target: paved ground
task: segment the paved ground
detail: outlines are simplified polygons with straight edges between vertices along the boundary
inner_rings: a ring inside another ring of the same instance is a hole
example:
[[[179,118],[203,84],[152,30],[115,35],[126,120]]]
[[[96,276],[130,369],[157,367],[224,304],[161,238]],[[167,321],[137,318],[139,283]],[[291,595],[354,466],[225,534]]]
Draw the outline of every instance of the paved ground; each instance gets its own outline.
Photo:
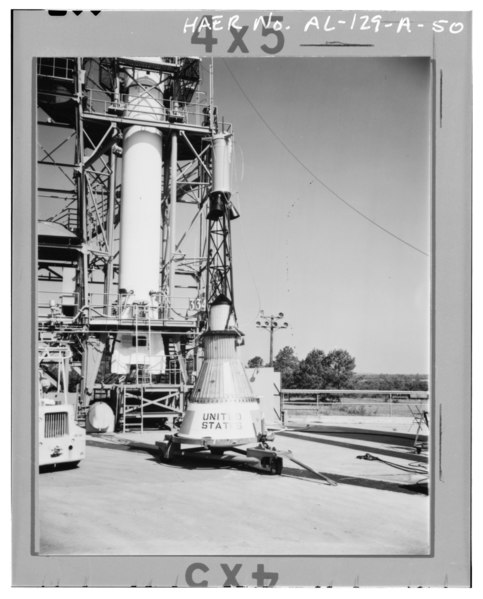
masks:
[[[429,497],[412,485],[427,477],[421,474],[409,474],[380,462],[356,459],[365,449],[374,453],[384,447],[375,441],[365,445],[361,440],[337,438],[338,445],[320,443],[322,436],[312,433],[313,438],[277,436],[276,445],[278,449],[291,449],[295,456],[338,482],[338,486],[328,486],[300,467],[285,460],[282,476],[272,476],[259,471],[240,456],[222,461],[211,458],[184,459],[178,463],[166,464],[145,451],[110,449],[114,436],[89,440],[105,446],[87,446],[87,457],[78,469],[42,473],[39,478],[40,538],[41,554],[91,554],[274,555],[381,555],[426,554],[429,546]],[[403,466],[409,463],[424,468],[424,459],[414,463],[412,452],[397,443],[385,447],[400,453],[390,457],[380,454],[383,459]],[[164,437],[163,432],[127,435],[133,443],[148,448]]]

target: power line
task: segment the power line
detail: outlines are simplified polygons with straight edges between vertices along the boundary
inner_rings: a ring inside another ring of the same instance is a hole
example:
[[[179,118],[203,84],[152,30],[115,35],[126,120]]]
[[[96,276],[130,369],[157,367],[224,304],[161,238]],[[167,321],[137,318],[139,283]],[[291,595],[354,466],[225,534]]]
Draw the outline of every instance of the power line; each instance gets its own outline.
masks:
[[[248,253],[246,250],[247,245],[245,239],[245,234],[243,224],[243,219],[241,219],[240,224],[240,229],[243,254],[245,258],[251,277],[254,286],[258,301],[258,305],[259,313],[261,310],[261,300],[259,291],[250,261],[248,257]],[[238,178],[236,148],[238,147],[242,152],[241,146],[235,142],[234,147],[235,147],[234,158],[232,165],[235,180],[238,182]],[[240,207],[239,198],[238,198],[238,208]],[[235,193],[238,195],[238,192]]]
[[[227,63],[226,59],[222,58],[225,66],[242,94],[263,123],[270,132],[284,148],[297,162],[308,173],[332,195],[360,216],[390,236],[416,251],[428,257],[428,253],[413,245],[378,223],[343,198],[323,181],[308,167],[298,157],[275,131],[266,120],[248,96]]]

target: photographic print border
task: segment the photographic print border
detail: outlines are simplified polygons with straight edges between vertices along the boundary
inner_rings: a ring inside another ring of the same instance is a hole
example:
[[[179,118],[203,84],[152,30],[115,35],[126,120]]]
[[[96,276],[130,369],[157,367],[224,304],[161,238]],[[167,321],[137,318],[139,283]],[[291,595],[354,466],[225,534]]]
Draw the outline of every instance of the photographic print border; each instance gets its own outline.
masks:
[[[262,38],[252,23],[269,11],[215,11],[107,11],[53,16],[47,11],[13,11],[13,224],[12,265],[13,272],[12,361],[13,584],[19,586],[188,586],[186,571],[194,563],[203,563],[210,586],[222,586],[226,577],[220,564],[241,565],[237,580],[243,586],[257,586],[252,575],[262,563],[265,572],[278,573],[277,586],[466,586],[470,584],[471,279],[471,13],[424,12],[276,11],[291,28],[285,31],[283,47],[276,53],[280,56],[326,56],[429,57],[432,62],[433,89],[432,282],[432,346],[431,515],[433,536],[432,553],[429,557],[348,557],[192,556],[36,556],[38,533],[36,473],[33,468],[37,435],[34,405],[36,370],[33,354],[36,342],[35,277],[36,270],[35,173],[35,91],[34,64],[36,56],[75,56],[90,55],[107,56],[206,55],[193,43],[185,21],[208,14],[221,15],[218,42],[210,56],[228,56],[233,37],[228,27],[230,17],[240,16],[238,23],[250,25],[244,39],[250,57],[267,55],[265,48],[276,40]],[[327,42],[334,37],[331,28],[341,21],[352,23],[355,17],[355,27],[339,25],[337,44]],[[319,26],[305,28],[314,16]],[[380,26],[376,32],[374,17],[380,15]],[[129,35],[120,36],[119,31],[129,31]]]

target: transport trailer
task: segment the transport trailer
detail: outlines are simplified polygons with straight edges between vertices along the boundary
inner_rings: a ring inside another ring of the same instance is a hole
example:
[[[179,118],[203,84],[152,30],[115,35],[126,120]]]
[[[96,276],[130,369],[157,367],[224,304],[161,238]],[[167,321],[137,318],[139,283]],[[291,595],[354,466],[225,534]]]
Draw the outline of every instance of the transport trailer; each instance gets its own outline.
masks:
[[[295,458],[290,451],[280,451],[267,443],[275,438],[273,433],[269,435],[265,430],[264,421],[259,399],[253,393],[251,386],[236,349],[240,339],[240,333],[234,324],[232,303],[224,294],[220,294],[210,306],[208,320],[208,329],[202,336],[204,359],[201,369],[189,399],[187,408],[178,433],[165,436],[164,441],[156,443],[163,459],[169,461],[175,458],[207,450],[216,455],[221,456],[226,452],[232,452],[258,460],[262,468],[273,474],[282,474],[284,457],[302,466],[329,484],[335,484],[331,480]],[[259,442],[255,447],[240,448],[254,442]],[[182,445],[194,446],[183,449]]]

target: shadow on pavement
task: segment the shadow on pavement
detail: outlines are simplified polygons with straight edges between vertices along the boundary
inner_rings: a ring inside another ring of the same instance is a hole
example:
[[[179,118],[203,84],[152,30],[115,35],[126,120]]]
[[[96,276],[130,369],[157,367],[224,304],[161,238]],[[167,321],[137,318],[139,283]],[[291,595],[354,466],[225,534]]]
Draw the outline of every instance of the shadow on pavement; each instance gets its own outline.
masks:
[[[255,461],[246,461],[235,456],[232,460],[230,455],[222,458],[205,455],[178,457],[169,462],[165,462],[158,456],[152,454],[151,460],[168,467],[189,470],[208,470],[235,469],[254,473],[265,476],[274,476],[269,471],[261,469]],[[329,472],[319,472],[338,484],[342,484],[368,488],[410,494],[423,494],[428,495],[427,477],[419,474],[420,480],[414,483],[404,483],[387,481],[347,475],[336,474]],[[294,478],[313,482],[327,486],[327,484],[311,472],[291,467],[286,465],[287,461],[284,466],[281,477]]]

